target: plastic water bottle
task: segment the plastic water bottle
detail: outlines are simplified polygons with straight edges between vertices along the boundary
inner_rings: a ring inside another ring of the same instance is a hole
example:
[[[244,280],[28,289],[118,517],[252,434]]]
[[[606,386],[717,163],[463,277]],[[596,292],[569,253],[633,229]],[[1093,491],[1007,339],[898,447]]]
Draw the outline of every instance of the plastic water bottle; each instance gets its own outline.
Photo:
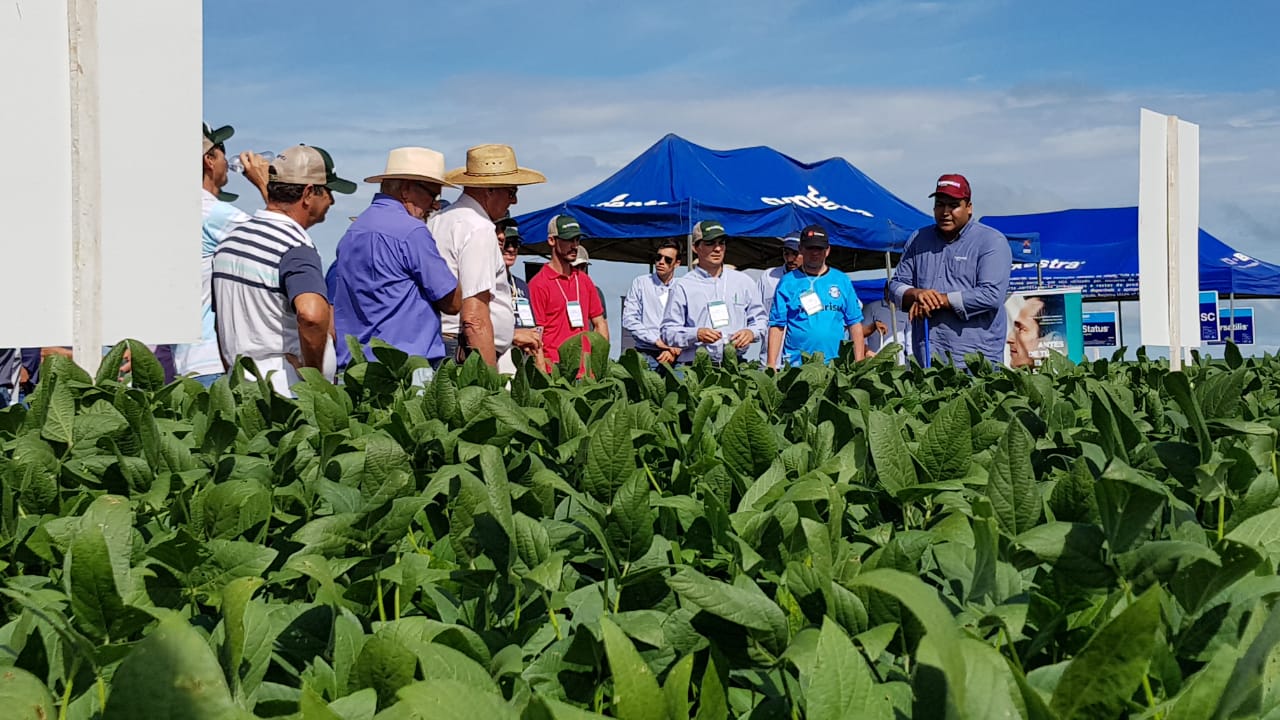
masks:
[[[239,154],[227,156],[228,170],[235,173],[243,173],[245,168],[240,161]],[[275,153],[270,151],[255,153],[269,162],[276,157]]]

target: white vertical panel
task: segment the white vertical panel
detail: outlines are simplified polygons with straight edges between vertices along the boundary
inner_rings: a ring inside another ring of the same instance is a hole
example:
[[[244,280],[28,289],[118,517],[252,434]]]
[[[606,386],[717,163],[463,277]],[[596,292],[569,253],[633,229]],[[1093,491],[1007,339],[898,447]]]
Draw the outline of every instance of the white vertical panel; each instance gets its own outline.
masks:
[[[1169,346],[1171,342],[1170,317],[1176,306],[1180,348],[1200,347],[1198,322],[1199,260],[1199,129],[1197,125],[1183,121],[1176,122],[1175,137],[1170,138],[1168,116],[1143,109],[1141,113],[1139,198],[1139,283],[1141,330],[1141,344],[1151,346]],[[1175,141],[1177,153],[1172,181],[1177,193],[1176,248],[1169,245],[1169,208],[1170,166],[1168,153],[1170,141]],[[1170,283],[1171,268],[1176,268],[1176,283]],[[1176,297],[1171,297],[1171,285],[1176,287]]]
[[[1180,226],[1178,238],[1180,244],[1179,281],[1180,293],[1176,300],[1180,309],[1180,334],[1182,347],[1200,347],[1198,295],[1199,289],[1199,258],[1198,251],[1199,229],[1199,127],[1195,124],[1178,120],[1178,176]]]
[[[151,343],[195,341],[201,334],[200,228],[201,224],[199,173],[202,94],[202,3],[168,0],[134,0],[127,2],[102,1],[99,14],[100,29],[103,202],[102,244],[104,340],[109,344],[130,336]]]
[[[70,344],[72,332],[70,90],[66,3],[61,0],[22,0],[0,4],[0,95],[4,106],[0,113],[0,137],[4,138],[5,171],[0,176],[0,267],[4,267],[5,311],[0,319],[0,347],[13,347]]]

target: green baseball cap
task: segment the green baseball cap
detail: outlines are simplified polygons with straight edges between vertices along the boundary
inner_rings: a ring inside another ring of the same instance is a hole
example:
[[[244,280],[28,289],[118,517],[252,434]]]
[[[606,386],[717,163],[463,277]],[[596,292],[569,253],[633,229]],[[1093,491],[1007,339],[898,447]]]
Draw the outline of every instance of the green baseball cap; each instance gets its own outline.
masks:
[[[353,194],[358,186],[352,181],[340,178],[335,174],[332,157],[322,148],[300,144],[280,152],[270,164],[271,181],[280,183],[304,185],[321,185],[335,192],[346,194]]]
[[[205,122],[202,128],[203,133],[202,144],[202,155],[207,153],[216,146],[223,144],[234,135],[234,128],[228,125],[213,129]]]
[[[714,239],[720,237],[726,237],[727,234],[720,222],[711,220],[705,220],[695,224],[692,235],[694,244],[701,242]]]
[[[584,236],[579,223],[573,216],[566,214],[560,214],[553,217],[548,224],[548,235],[557,238],[567,240],[579,239]]]

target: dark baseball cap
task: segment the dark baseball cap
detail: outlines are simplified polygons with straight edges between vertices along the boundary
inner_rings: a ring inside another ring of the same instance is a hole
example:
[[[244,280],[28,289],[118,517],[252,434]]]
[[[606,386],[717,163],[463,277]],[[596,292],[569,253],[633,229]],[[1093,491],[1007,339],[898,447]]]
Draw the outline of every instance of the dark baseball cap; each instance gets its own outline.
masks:
[[[957,174],[944,174],[938,178],[935,192],[931,193],[929,197],[934,197],[938,195],[943,195],[958,199],[971,199],[971,191],[969,183],[963,175]]]
[[[693,229],[692,238],[695,244],[721,237],[728,236],[723,226],[720,222],[712,220],[705,220],[696,224]]]
[[[552,218],[548,224],[548,235],[559,239],[568,240],[580,239],[584,236],[579,223],[572,215],[564,214],[558,214]]]
[[[824,248],[829,247],[829,240],[826,230],[819,225],[813,224],[803,229],[800,234],[799,241],[799,247],[802,249],[807,247],[818,248]]]

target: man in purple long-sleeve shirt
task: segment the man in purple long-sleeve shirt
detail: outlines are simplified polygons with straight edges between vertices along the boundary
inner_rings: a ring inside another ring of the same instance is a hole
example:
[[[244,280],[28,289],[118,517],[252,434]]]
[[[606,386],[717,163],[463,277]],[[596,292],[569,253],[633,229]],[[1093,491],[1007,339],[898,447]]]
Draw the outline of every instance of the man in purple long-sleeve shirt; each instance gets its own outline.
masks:
[[[944,358],[949,353],[957,366],[964,367],[963,354],[977,352],[996,364],[1003,358],[1007,319],[1004,307],[1012,263],[1011,252],[1004,234],[973,219],[970,184],[961,174],[946,174],[939,178],[933,197],[935,224],[918,230],[909,240],[889,288],[894,301],[908,312],[912,321],[913,353],[920,363],[926,363],[924,321],[928,320],[928,343],[933,357]]]

